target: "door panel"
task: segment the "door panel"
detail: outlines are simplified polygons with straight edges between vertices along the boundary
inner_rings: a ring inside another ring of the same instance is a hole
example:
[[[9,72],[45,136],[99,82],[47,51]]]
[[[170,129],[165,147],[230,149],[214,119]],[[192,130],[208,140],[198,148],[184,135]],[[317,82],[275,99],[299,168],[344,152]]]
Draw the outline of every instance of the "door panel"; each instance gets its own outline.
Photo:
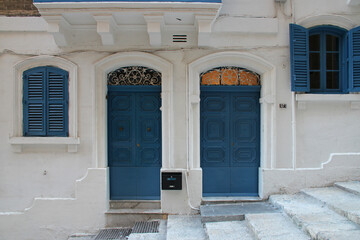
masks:
[[[161,156],[161,115],[160,108],[161,104],[160,95],[160,87],[133,87],[129,89],[123,86],[111,87],[108,93],[108,140],[109,154],[108,158],[110,170],[110,193],[111,199],[160,199],[160,178]]]
[[[254,196],[258,195],[258,171],[260,160],[260,133],[259,129],[260,125],[259,91],[236,91],[236,86],[232,90],[222,91],[222,87],[206,87],[201,89],[201,124],[201,166],[203,170],[203,192],[204,196]],[[216,88],[220,91],[214,91]]]

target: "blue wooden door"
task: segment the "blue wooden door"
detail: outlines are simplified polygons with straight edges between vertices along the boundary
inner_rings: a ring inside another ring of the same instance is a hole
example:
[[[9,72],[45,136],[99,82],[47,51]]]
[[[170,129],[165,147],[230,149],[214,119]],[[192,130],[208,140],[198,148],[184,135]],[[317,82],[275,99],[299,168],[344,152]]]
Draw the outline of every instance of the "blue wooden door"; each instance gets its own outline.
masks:
[[[161,104],[160,93],[160,86],[108,86],[108,160],[110,171],[110,198],[114,200],[127,199],[137,200],[138,199],[160,199],[160,178],[161,156],[161,115],[160,108]]]
[[[260,86],[201,86],[201,166],[203,170],[203,196],[258,196],[258,171],[260,160],[260,111],[259,102]]]

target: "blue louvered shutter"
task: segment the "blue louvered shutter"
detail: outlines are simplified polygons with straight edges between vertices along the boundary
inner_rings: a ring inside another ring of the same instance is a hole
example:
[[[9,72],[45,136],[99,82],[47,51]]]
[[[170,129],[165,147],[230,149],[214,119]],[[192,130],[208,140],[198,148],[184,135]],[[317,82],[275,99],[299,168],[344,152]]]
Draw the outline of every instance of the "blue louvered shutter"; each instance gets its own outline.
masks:
[[[45,110],[46,96],[45,97],[46,74],[46,67],[37,67],[24,72],[23,75],[23,120],[23,132],[24,136],[46,136]]]
[[[305,28],[295,24],[290,24],[290,47],[291,69],[291,90],[298,92],[309,92],[310,90],[309,62],[309,37],[308,30]]]
[[[349,44],[348,48],[349,52],[348,58],[349,56],[349,91],[352,92],[360,92],[360,27],[357,27],[349,31]]]
[[[68,136],[68,73],[65,71],[57,68],[51,67],[47,67],[47,136]]]

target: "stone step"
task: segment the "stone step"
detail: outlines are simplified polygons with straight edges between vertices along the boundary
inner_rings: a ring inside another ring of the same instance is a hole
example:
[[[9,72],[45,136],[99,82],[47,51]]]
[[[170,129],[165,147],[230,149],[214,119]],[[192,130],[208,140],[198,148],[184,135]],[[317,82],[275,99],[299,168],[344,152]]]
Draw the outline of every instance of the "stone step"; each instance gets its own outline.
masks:
[[[131,233],[127,239],[130,240],[166,240],[167,224],[168,223],[164,220],[161,220],[160,223],[159,228],[159,232],[157,233]]]
[[[326,205],[310,197],[303,194],[298,194],[294,195],[274,195],[270,197],[270,201],[276,206],[280,207],[300,228],[310,235],[312,239],[322,240],[323,239],[331,240],[348,239],[359,239],[360,229],[358,225],[328,208]]]
[[[247,224],[252,231],[255,236],[257,240],[290,240],[288,239],[295,240],[310,240],[311,238],[303,232],[286,216],[281,213],[266,213],[264,214],[247,214],[245,217]]]
[[[227,221],[225,222],[211,222],[205,223],[205,229],[207,236],[209,240],[240,240],[238,239],[245,240],[253,240],[255,239],[252,235],[250,231],[245,222],[246,221]]]
[[[169,215],[168,217],[167,228],[167,240],[204,240],[206,239],[206,235],[201,221],[201,217],[198,215]]]
[[[204,197],[203,196],[201,205],[223,204],[245,203],[246,202],[260,202],[264,201],[260,198],[258,197]]]
[[[241,221],[245,219],[245,214],[256,213],[260,213],[275,212],[279,210],[275,208],[270,204],[266,202],[255,202],[253,203],[247,203],[225,204],[220,204],[204,205],[200,207],[201,216],[204,223],[207,222],[233,221]]]
[[[347,192],[335,187],[329,187],[325,188],[318,188],[306,189],[302,190],[303,193],[316,199],[327,205],[331,209],[341,215],[358,224],[360,224],[360,196]]]
[[[110,209],[159,209],[161,208],[161,204],[159,200],[111,200],[110,203]]]
[[[159,220],[163,220],[167,219],[167,214],[163,213],[162,213],[161,209],[110,209],[110,210],[106,212],[106,226],[107,228],[118,227],[131,227],[136,223],[134,222],[148,221],[157,219]]]
[[[338,182],[333,185],[339,188],[349,192],[360,196],[360,181],[352,181],[350,182]]]

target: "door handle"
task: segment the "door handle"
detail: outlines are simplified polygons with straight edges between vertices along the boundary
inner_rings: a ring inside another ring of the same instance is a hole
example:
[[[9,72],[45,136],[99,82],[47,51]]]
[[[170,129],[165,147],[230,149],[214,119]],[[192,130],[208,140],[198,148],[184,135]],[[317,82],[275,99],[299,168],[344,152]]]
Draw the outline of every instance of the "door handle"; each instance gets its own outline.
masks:
[[[150,132],[151,130],[151,128],[147,128],[147,132]]]
[[[119,130],[122,131],[125,129],[122,127],[120,127]]]
[[[141,146],[139,145],[141,144],[137,144],[137,147]]]

